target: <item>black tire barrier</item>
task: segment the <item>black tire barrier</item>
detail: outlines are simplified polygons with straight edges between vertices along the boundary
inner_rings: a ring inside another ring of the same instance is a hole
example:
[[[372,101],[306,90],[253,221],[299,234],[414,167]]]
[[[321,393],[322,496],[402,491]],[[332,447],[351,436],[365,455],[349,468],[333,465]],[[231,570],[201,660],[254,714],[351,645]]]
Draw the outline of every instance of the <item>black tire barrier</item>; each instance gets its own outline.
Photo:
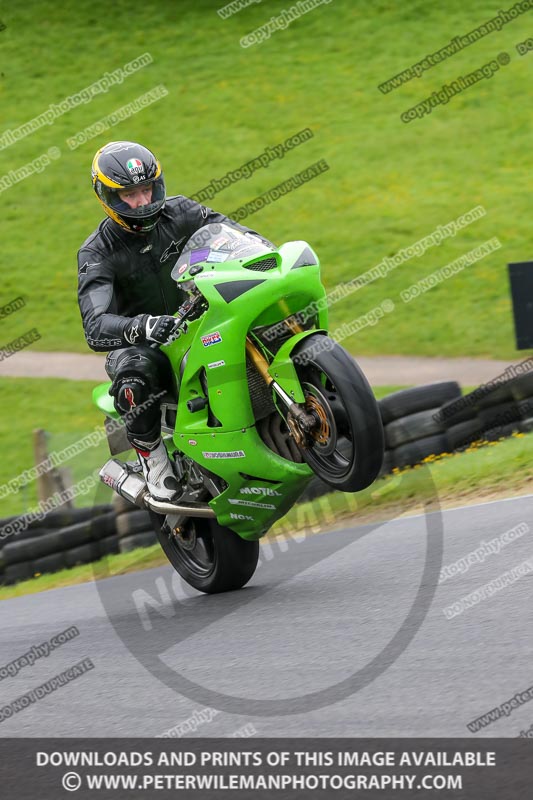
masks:
[[[93,542],[86,544],[67,550],[62,553],[66,567],[71,568],[78,565],[94,562],[100,558],[100,552],[98,544]]]
[[[401,468],[414,465],[422,461],[429,456],[449,452],[448,440],[444,434],[439,434],[421,439],[400,446],[392,451],[393,462],[395,467]]]
[[[117,535],[113,535],[100,540],[98,544],[100,557],[105,557],[105,556],[119,553],[119,540]]]
[[[84,522],[67,527],[58,532],[61,540],[61,550],[68,550],[92,542],[96,538],[97,528],[91,523]]]
[[[50,528],[29,528],[16,534],[14,534],[6,541],[22,541],[30,539],[38,539],[51,533],[56,529]]]
[[[113,498],[112,505],[114,513],[117,515],[134,511],[140,508],[116,493]]]
[[[517,422],[521,419],[521,413],[519,407],[515,401],[503,403],[489,407],[480,408],[478,415],[483,423],[485,429],[501,427]]]
[[[429,409],[440,408],[444,403],[461,397],[461,390],[459,384],[455,381],[443,381],[402,390],[393,393],[383,398],[379,402],[383,423],[388,424],[394,420]]]
[[[44,535],[50,533],[50,529],[42,528],[37,528],[29,530],[29,529],[16,534],[12,534],[0,539],[0,552],[4,546],[15,541],[22,541],[28,539],[39,538]],[[2,527],[3,522],[0,522],[0,527]]]
[[[59,537],[61,532],[57,531],[55,532],[50,532],[37,538],[33,538],[20,541],[16,540],[6,545],[3,549],[3,557],[6,565],[11,565],[44,557],[55,552],[60,552],[62,549]]]
[[[513,401],[512,388],[512,381],[508,381],[497,386],[486,394],[480,393],[476,403],[478,410],[487,409],[507,402]]]
[[[158,540],[154,531],[146,531],[141,533],[137,533],[133,535],[119,538],[119,547],[121,553],[127,553],[139,548],[144,548],[153,546],[154,544],[158,544]]]
[[[477,407],[475,403],[470,403],[463,399],[470,395],[465,395],[463,397],[449,401],[441,406],[438,413],[444,427],[448,429],[458,424],[476,419],[477,417]]]
[[[112,535],[116,535],[116,513],[112,510],[110,510],[105,513],[96,517],[92,521],[92,526],[94,538],[101,539]]]
[[[8,517],[0,519],[0,529],[4,528],[4,527],[9,525],[19,517],[13,516]],[[4,538],[0,538],[0,548],[5,544],[12,538],[12,533]]]
[[[37,520],[29,524],[28,528],[41,527],[51,529],[63,528],[68,526],[92,519],[113,510],[110,504],[102,504],[96,506],[80,508],[66,509],[59,509],[51,511],[41,520]]]
[[[64,528],[58,532],[61,542],[60,550],[70,550],[74,547],[79,547],[84,544],[88,544],[104,538],[109,535],[109,531],[114,532],[115,528],[114,521],[112,527],[109,523],[105,525],[100,525],[100,517],[95,518],[97,519],[86,522],[80,522],[76,525],[72,525],[68,528]]]
[[[5,585],[12,585],[24,580],[31,579],[33,576],[33,563],[29,561],[19,563],[6,566],[3,575],[3,581]]]
[[[507,438],[519,430],[520,421],[509,423],[505,425],[495,427],[484,430],[481,438],[486,441],[496,441],[502,438]]]
[[[518,430],[523,433],[528,433],[533,431],[533,416],[522,420],[518,424]]]
[[[33,562],[33,575],[46,574],[53,573],[61,570],[66,567],[65,553],[53,553],[41,558],[35,559]]]
[[[43,529],[39,536],[25,536],[18,534],[10,538],[2,550],[6,564],[12,564],[44,557],[53,553],[59,553],[115,534],[115,520],[112,512],[107,512],[101,517],[88,519],[65,528],[54,531]],[[24,534],[29,534],[33,531],[25,531]]]
[[[479,417],[461,422],[447,429],[446,436],[450,450],[450,452],[468,447],[473,442],[483,438],[483,423]]]
[[[491,408],[506,403],[523,400],[533,395],[533,370],[522,376],[511,378],[491,389],[489,385],[482,384],[471,392],[463,396],[461,403],[448,403],[442,406],[441,411],[445,424],[453,425],[471,418],[482,410]]]
[[[533,416],[533,397],[530,396],[521,400],[516,403],[519,409],[521,418],[523,419],[527,419]]]
[[[393,449],[409,442],[444,432],[444,427],[438,416],[439,407],[418,412],[395,420],[385,426],[385,442],[387,447]]]
[[[43,533],[47,533],[76,524],[80,524],[83,522],[89,523],[95,518],[102,518],[113,515],[113,510],[111,504],[106,504],[88,508],[74,509],[60,509],[53,511],[48,514],[41,520],[36,519],[27,524],[25,530],[13,535],[20,540],[27,538],[35,538],[39,536]],[[25,516],[22,514],[0,520],[0,528],[1,528]],[[0,543],[9,540],[12,537],[8,537],[5,541],[0,539]]]
[[[152,525],[148,511],[139,510],[119,515],[116,519],[116,531],[119,539],[136,534],[152,530]]]
[[[519,401],[529,397],[533,396],[533,371],[532,371],[522,376],[518,377],[512,381],[511,388],[512,395],[515,401]]]

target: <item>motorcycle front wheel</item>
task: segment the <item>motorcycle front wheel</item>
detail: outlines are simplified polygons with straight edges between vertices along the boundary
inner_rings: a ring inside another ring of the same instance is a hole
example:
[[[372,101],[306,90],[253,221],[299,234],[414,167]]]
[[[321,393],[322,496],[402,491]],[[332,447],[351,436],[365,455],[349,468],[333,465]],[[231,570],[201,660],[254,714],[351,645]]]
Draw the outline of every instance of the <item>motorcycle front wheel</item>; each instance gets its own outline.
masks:
[[[311,432],[305,435],[305,444],[299,446],[302,456],[318,477],[333,488],[341,491],[352,492],[361,490],[372,484],[379,473],[382,464],[384,451],[384,436],[380,411],[371,388],[363,373],[353,358],[332,339],[322,334],[315,334],[306,338],[296,345],[291,355],[306,398],[305,410],[315,417],[316,422]]]
[[[181,525],[178,533],[171,531],[165,523],[165,516],[150,512],[155,531],[162,548],[173,567],[189,585],[202,592],[210,594],[240,589],[250,580],[257,566],[259,554],[259,541],[246,541],[231,530],[218,524],[216,520],[207,518],[189,518]]]

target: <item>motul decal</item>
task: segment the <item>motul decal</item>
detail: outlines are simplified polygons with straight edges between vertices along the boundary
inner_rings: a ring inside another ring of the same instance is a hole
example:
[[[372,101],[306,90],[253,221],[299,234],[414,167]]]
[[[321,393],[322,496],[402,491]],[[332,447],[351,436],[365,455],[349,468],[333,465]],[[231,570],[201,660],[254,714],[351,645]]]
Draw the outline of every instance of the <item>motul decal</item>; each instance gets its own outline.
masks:
[[[270,496],[282,496],[280,492],[270,487],[249,487],[241,487],[239,491],[240,494],[253,494],[260,495],[264,494]]]

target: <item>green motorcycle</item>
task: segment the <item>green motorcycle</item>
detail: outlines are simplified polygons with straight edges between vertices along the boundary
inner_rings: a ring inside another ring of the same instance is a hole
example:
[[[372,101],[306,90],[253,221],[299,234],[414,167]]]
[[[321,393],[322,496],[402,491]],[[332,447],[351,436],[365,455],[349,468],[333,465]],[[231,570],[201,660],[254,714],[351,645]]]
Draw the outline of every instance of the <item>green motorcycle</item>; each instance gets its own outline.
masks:
[[[139,463],[110,459],[100,471],[101,480],[131,502],[148,509],[165,555],[184,580],[201,592],[212,593],[242,588],[252,576],[258,563],[259,539],[293,506],[314,474],[334,489],[352,493],[370,485],[380,472],[384,448],[381,418],[371,387],[352,357],[327,335],[327,303],[317,256],[305,241],[290,242],[273,251],[257,238],[227,225],[213,224],[201,228],[190,238],[171,274],[188,297],[177,313],[184,323],[181,338],[161,348],[171,363],[176,387],[161,398],[162,430],[183,493],[176,503],[158,501],[148,494]],[[93,391],[94,402],[106,415],[111,456],[131,448],[124,436],[117,444],[118,418],[106,382]]]

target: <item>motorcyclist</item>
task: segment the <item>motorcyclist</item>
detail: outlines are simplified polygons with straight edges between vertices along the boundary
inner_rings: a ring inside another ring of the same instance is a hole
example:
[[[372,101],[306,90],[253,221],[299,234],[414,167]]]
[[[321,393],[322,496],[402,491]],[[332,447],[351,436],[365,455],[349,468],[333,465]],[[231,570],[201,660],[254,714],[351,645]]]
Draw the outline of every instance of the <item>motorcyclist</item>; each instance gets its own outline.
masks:
[[[244,232],[257,233],[182,195],[166,197],[165,183],[160,163],[148,148],[130,141],[110,142],[97,151],[92,164],[92,184],[97,197],[108,216],[84,243],[78,253],[78,298],[86,340],[92,350],[108,352],[105,366],[112,383],[111,392],[117,413],[124,416],[134,408],[143,405],[142,413],[127,416],[125,420],[128,440],[137,452],[150,495],[159,500],[173,500],[178,496],[179,486],[161,436],[160,402],[154,396],[174,387],[169,361],[162,352],[150,344],[167,344],[180,336],[179,321],[174,315],[185,298],[171,276],[171,271],[188,239],[196,230],[209,223],[227,223]],[[275,246],[261,237],[270,247]]]

